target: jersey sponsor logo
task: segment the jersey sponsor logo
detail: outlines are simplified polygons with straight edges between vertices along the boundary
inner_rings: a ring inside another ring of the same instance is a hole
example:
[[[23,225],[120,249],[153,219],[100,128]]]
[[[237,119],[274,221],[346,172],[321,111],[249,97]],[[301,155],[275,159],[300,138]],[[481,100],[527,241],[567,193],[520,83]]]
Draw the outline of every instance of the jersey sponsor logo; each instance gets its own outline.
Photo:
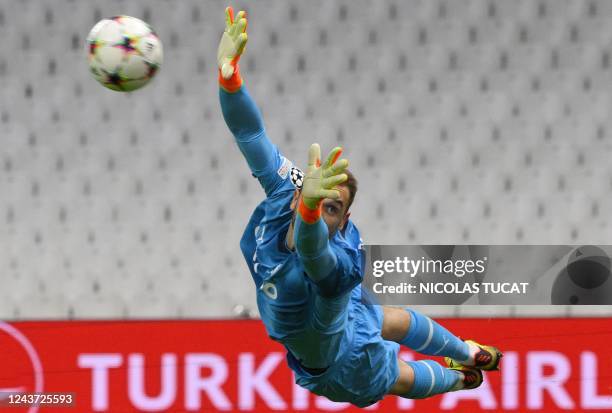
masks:
[[[278,294],[276,286],[273,283],[267,282],[260,287],[264,294],[273,300],[277,299]]]
[[[277,172],[279,176],[283,179],[286,179],[290,170],[292,166],[293,165],[291,161],[284,157],[281,157],[283,161],[281,166],[278,170]]]

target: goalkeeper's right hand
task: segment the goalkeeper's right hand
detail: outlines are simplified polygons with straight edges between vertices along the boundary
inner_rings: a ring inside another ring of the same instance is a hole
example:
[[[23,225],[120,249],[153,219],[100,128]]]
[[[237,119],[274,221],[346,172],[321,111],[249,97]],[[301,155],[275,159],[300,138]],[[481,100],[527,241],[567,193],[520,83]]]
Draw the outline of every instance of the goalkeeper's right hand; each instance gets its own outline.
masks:
[[[240,11],[235,19],[232,7],[227,7],[225,11],[226,15],[226,26],[219,44],[217,55],[217,59],[219,71],[219,82],[222,88],[229,92],[234,92],[238,90],[242,84],[242,80],[239,73],[238,62],[245,48],[248,38],[246,31],[247,26],[246,11]]]

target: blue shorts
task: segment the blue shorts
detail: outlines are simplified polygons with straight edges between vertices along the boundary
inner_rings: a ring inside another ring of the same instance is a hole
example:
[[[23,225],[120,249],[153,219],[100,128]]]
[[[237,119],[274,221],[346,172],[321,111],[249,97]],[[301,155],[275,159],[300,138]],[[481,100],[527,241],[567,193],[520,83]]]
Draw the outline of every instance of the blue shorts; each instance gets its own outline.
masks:
[[[375,403],[383,398],[398,379],[399,375],[398,358],[399,344],[384,340],[381,335],[383,316],[382,307],[375,305],[365,305],[361,303],[361,288],[357,287],[352,291],[348,309],[349,313],[347,322],[352,323],[353,337],[351,341],[339,350],[342,356],[322,374],[313,375],[305,371],[294,357],[289,352],[288,361],[290,366],[296,375],[296,383],[316,394],[324,396],[333,401],[340,402],[349,402],[359,407],[365,407]]]

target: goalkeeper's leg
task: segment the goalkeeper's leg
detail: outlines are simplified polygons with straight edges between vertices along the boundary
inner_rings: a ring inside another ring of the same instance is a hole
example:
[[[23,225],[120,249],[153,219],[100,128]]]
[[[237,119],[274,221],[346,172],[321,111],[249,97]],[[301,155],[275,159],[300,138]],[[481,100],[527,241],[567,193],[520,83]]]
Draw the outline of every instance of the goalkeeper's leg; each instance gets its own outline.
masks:
[[[398,359],[400,375],[397,381],[388,393],[411,399],[420,399],[452,391],[456,391],[466,389],[473,389],[479,386],[483,381],[483,376],[480,370],[463,366],[459,368],[446,368],[432,360],[425,360],[405,362]]]
[[[497,370],[502,355],[500,351],[494,347],[481,345],[473,341],[464,341],[454,335],[432,319],[412,309],[403,309],[388,307],[383,307],[384,317],[382,335],[384,339],[396,342],[422,354],[447,357],[447,363],[451,367],[459,367],[464,366],[473,367],[483,370]]]

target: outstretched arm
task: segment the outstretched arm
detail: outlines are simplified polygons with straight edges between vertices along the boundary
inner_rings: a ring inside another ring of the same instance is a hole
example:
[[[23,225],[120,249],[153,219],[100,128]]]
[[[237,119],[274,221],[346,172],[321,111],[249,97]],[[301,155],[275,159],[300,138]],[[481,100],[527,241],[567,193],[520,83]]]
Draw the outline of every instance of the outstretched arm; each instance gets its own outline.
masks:
[[[348,166],[348,161],[344,159],[337,161],[343,150],[338,147],[331,151],[323,167],[320,162],[320,149],[318,144],[313,144],[309,151],[309,162],[295,223],[294,238],[296,249],[308,276],[318,287],[322,295],[331,296],[337,295],[347,291],[360,281],[361,275],[360,257],[358,251],[348,252],[341,248],[332,246],[329,241],[329,234],[327,225],[321,217],[322,202],[324,198],[336,199],[340,197],[339,190],[334,187],[347,180],[347,175],[343,173]]]
[[[280,178],[276,172],[282,167],[284,162],[289,162],[281,156],[276,146],[272,144],[265,131],[260,113],[243,85],[239,90],[233,93],[229,93],[220,88],[219,92],[222,111],[225,121],[233,135],[240,150],[246,160],[253,175],[257,177],[268,195],[273,191]]]
[[[240,75],[238,61],[245,48],[247,40],[246,30],[247,26],[246,15],[244,11],[240,11],[234,20],[233,9],[229,6],[226,10],[226,27],[220,43],[217,56],[219,71],[219,97],[222,111],[225,121],[233,135],[254,176],[258,178],[267,195],[270,195],[286,176],[290,166],[290,162],[281,156],[276,146],[272,144],[265,131],[262,117],[260,112],[243,85],[243,81]]]
[[[336,266],[337,262],[336,256],[330,247],[328,239],[329,239],[328,227],[323,220],[319,218],[314,222],[310,222],[299,213],[295,221],[294,237],[296,249],[307,274],[313,281],[317,282],[329,275]]]

